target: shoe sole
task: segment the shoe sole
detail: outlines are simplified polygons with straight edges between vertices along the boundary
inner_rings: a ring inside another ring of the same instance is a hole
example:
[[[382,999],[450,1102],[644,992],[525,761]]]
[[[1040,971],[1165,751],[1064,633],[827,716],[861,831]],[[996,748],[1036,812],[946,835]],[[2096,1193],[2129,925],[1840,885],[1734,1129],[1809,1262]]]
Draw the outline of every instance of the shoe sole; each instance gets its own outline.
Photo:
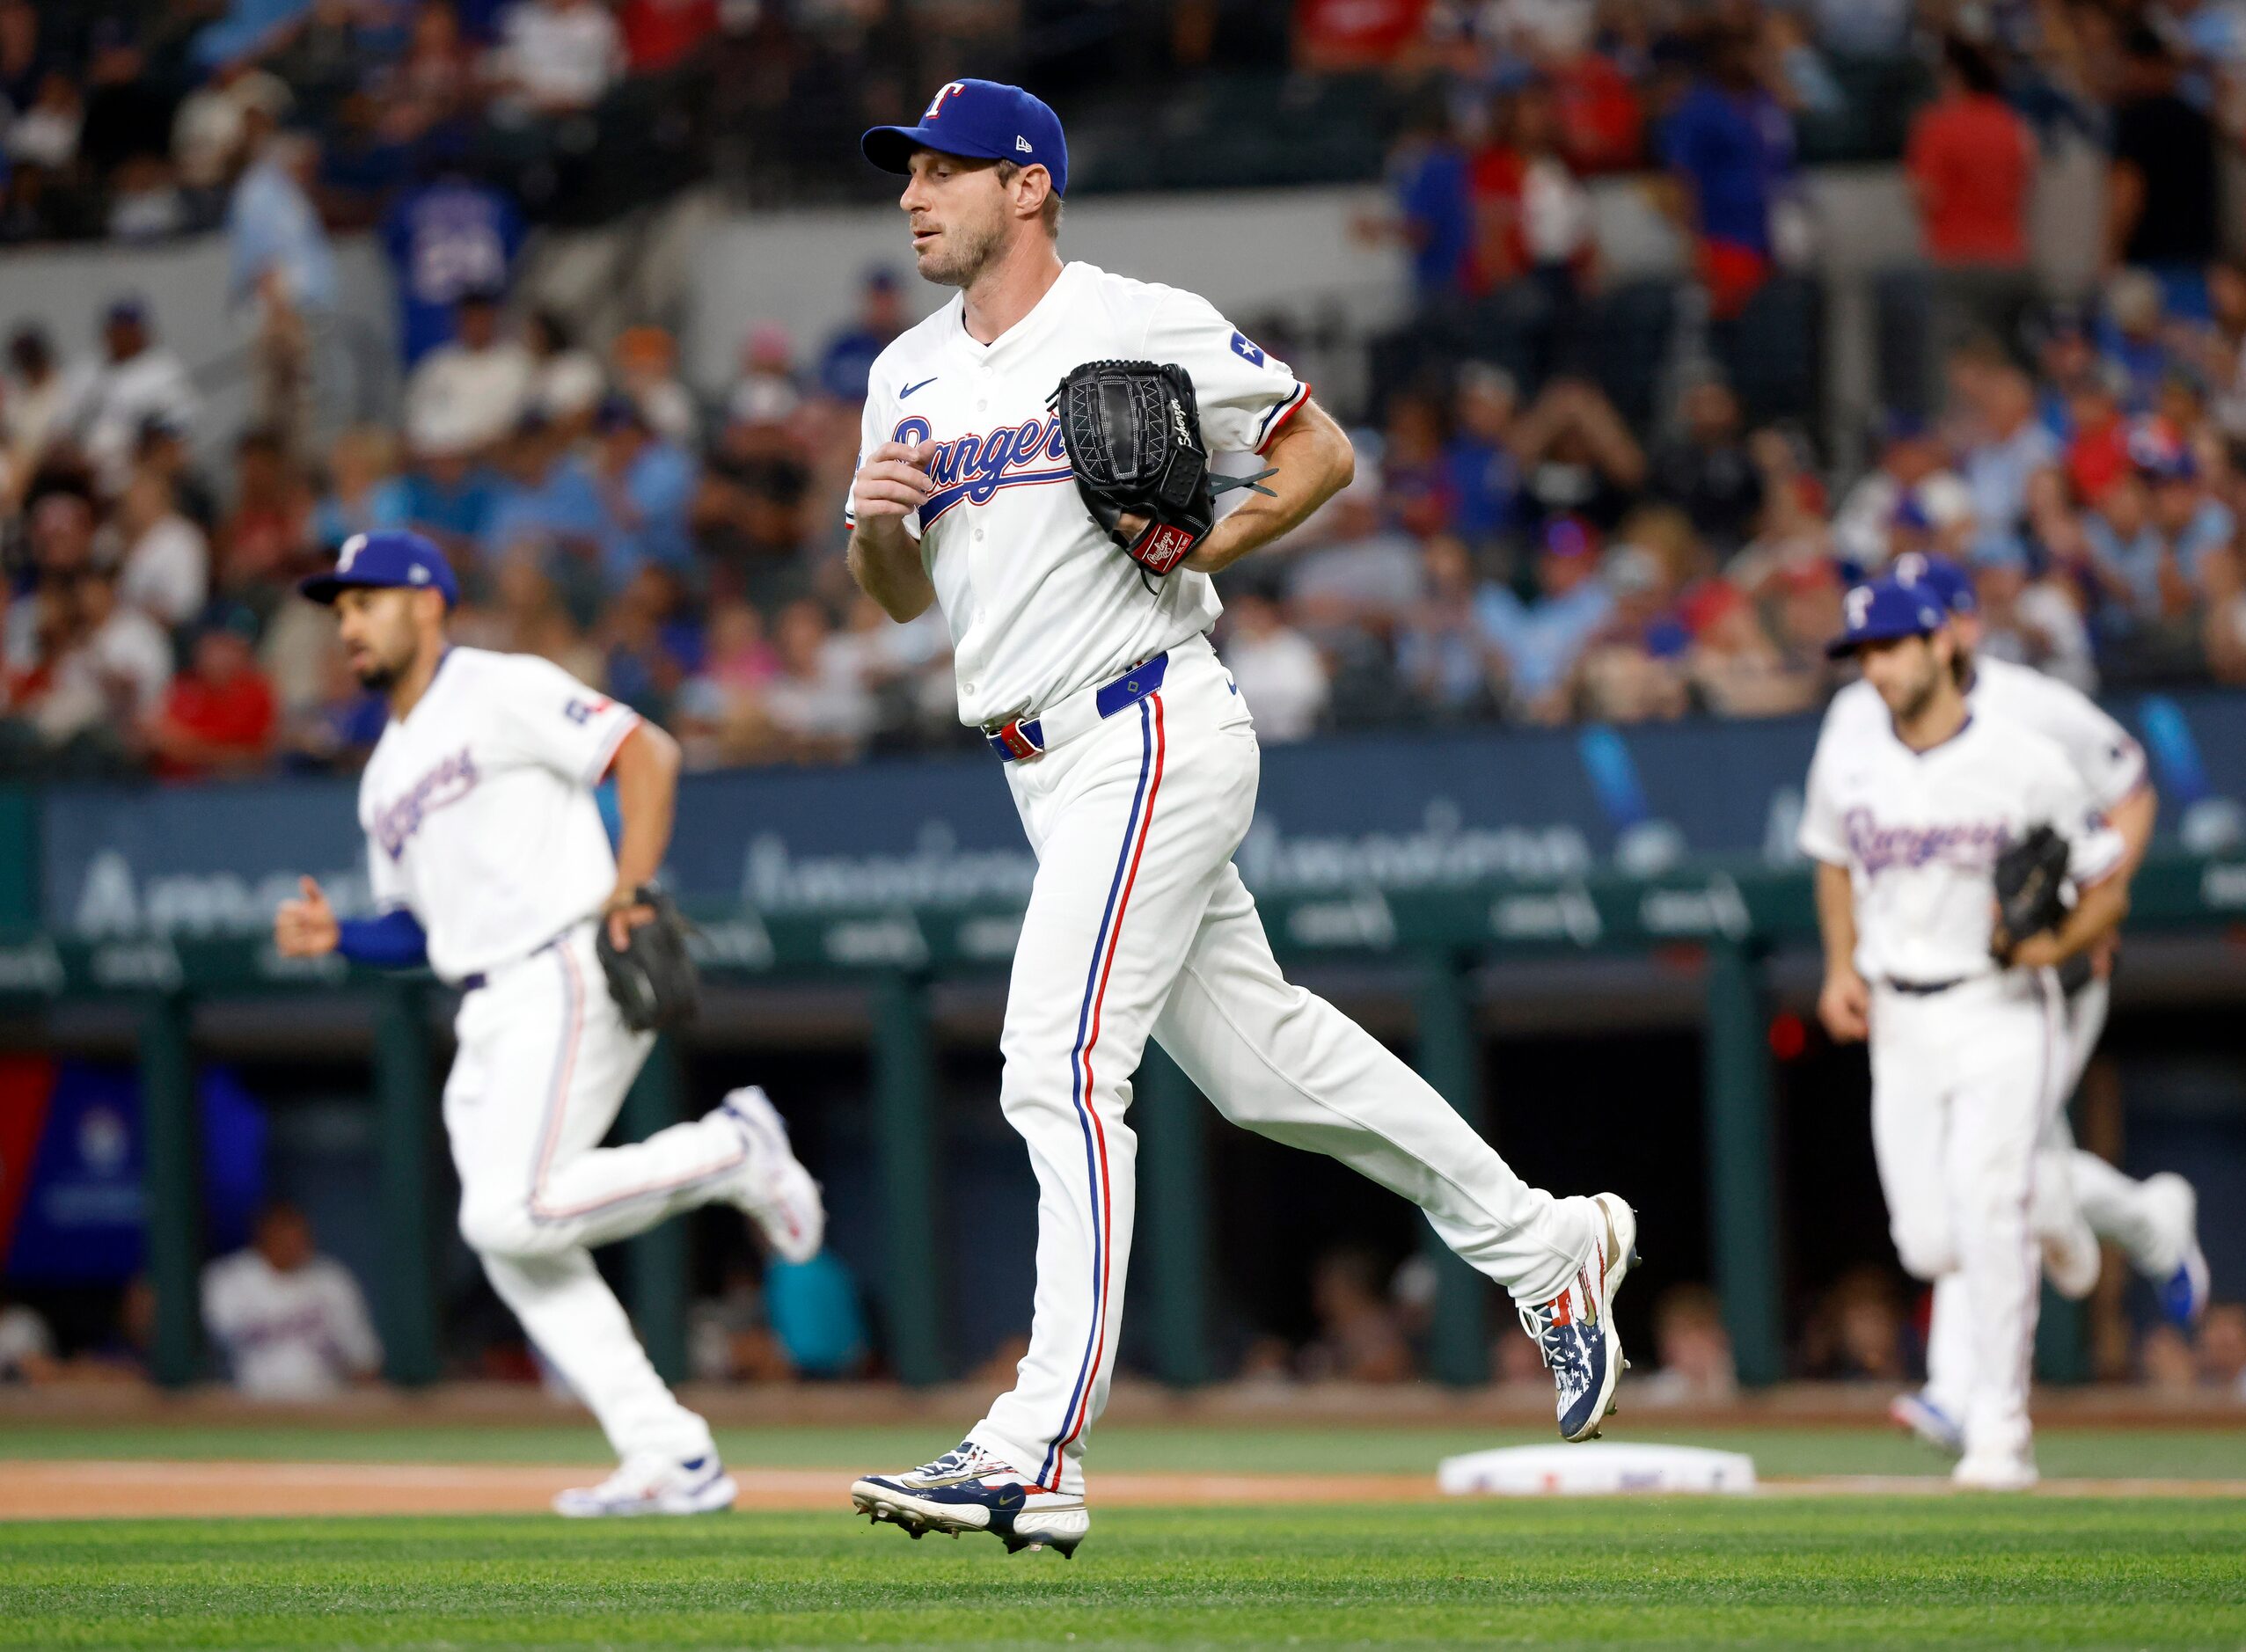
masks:
[[[684,1517],[724,1511],[731,1508],[738,1497],[738,1485],[728,1473],[687,1496],[670,1495],[625,1504],[573,1507],[567,1505],[567,1492],[554,1500],[554,1512],[566,1518],[633,1518],[654,1516]]]
[[[1915,1408],[1899,1400],[1890,1406],[1889,1414],[1891,1421],[1921,1444],[1953,1459],[1961,1458],[1964,1449],[1962,1437],[1954,1438],[1924,1418]]]
[[[1599,1438],[1605,1421],[1617,1413],[1615,1395],[1620,1373],[1629,1368],[1613,1319],[1612,1305],[1629,1270],[1640,1259],[1635,1246],[1637,1225],[1635,1210],[1617,1195],[1602,1193],[1592,1201],[1600,1207],[1606,1230],[1602,1254],[1606,1258],[1600,1324],[1606,1355],[1601,1394],[1587,1426],[1562,1438],[1572,1444]]]
[[[779,1167],[764,1179],[768,1197],[746,1201],[742,1208],[777,1254],[788,1262],[800,1264],[817,1254],[823,1243],[824,1210],[820,1186],[794,1155],[784,1120],[760,1086],[750,1086],[727,1098],[724,1106],[778,1162]]]
[[[990,1524],[990,1510],[929,1502],[867,1480],[853,1483],[851,1493],[854,1509],[874,1524],[895,1523],[916,1540],[933,1531],[957,1538],[966,1533],[987,1533],[1003,1540],[1009,1554],[1051,1547],[1070,1559],[1088,1531],[1088,1511],[1081,1508],[1017,1515],[1012,1531],[998,1530]]]

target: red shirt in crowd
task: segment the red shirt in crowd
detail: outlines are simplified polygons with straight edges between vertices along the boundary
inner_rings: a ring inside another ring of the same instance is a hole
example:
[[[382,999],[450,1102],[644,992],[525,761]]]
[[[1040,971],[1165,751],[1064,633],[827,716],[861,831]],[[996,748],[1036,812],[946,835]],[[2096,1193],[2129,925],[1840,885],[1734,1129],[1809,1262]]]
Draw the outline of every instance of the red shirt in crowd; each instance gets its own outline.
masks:
[[[1430,0],[1295,0],[1294,34],[1298,58],[1306,68],[1336,71],[1383,67],[1417,35]]]
[[[1637,91],[1613,59],[1588,51],[1547,71],[1563,152],[1578,175],[1628,170],[1639,164],[1642,158],[1642,111]]]
[[[228,753],[260,754],[267,747],[276,725],[277,707],[272,687],[260,672],[243,669],[223,683],[213,683],[190,673],[175,678],[167,693],[161,719],[175,729]],[[158,751],[157,771],[173,778],[205,773],[212,764],[189,757]]]
[[[2035,171],[2035,143],[2028,125],[1998,97],[1970,94],[1943,99],[1922,112],[1913,123],[1906,164],[1919,194],[1927,252],[1938,263],[2019,266],[2028,260],[2027,215]]]
[[[718,30],[719,21],[717,0],[626,0],[618,17],[628,61],[634,72],[655,72],[673,66]]]

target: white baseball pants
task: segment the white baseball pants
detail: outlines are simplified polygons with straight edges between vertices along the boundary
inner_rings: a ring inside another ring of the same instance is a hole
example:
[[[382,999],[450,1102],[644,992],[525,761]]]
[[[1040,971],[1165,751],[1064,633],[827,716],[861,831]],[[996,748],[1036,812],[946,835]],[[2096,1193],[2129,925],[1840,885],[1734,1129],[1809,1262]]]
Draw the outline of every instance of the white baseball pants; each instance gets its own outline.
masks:
[[[593,925],[586,923],[545,948],[498,971],[463,998],[455,1026],[459,1047],[443,1095],[444,1119],[462,1192],[458,1226],[494,1287],[537,1346],[592,1411],[619,1457],[643,1451],[690,1458],[713,1449],[707,1423],[678,1403],[650,1364],[622,1307],[592,1261],[589,1249],[644,1232],[674,1213],[707,1202],[745,1157],[741,1137],[721,1119],[677,1123],[640,1143],[610,1149],[600,1146],[654,1041],[625,1027],[596,959]]]
[[[2182,1262],[2184,1239],[2163,1224],[2157,1204],[2143,1196],[2145,1185],[2096,1155],[2075,1146],[2067,1109],[2104,1026],[2111,998],[2109,983],[2101,977],[2087,983],[2065,1001],[2066,1060],[2059,1065],[2037,1154],[2036,1196],[2031,1212],[2032,1231],[2039,1237],[2079,1216],[2098,1238],[2118,1245],[2140,1272],[2164,1280]],[[1927,1349],[1928,1393],[1945,1412],[1962,1417],[1972,1388],[1974,1355],[1973,1317],[1962,1277],[1950,1276],[1935,1282]]]
[[[2030,1217],[2039,1141],[2053,1084],[2066,1056],[2056,990],[2037,976],[2015,972],[1972,980],[1938,994],[1918,996],[1876,986],[1870,1020],[1873,1145],[1894,1242],[1905,1268],[1922,1279],[1962,1284],[1963,1297],[1951,1301],[1953,1341],[1970,1350],[1970,1372],[1960,1395],[1936,1395],[1958,1407],[1969,1452],[2008,1455],[2025,1451],[2030,1438],[2028,1396],[2041,1268]]]
[[[1085,1436],[1104,1407],[1117,1345],[1133,1224],[1135,1137],[1126,1120],[1133,1073],[1151,1034],[1226,1118],[1279,1141],[1329,1154],[1423,1207],[1438,1232],[1465,1258],[1525,1303],[1556,1296],[1599,1242],[1596,1209],[1587,1198],[1559,1199],[1525,1185],[1439,1095],[1384,1046],[1328,1004],[1284,980],[1232,856],[1251,822],[1260,758],[1248,711],[1204,639],[1172,650],[1164,686],[1079,738],[1006,770],[1038,868],[1013,969],[1002,1041],[1002,1109],[1026,1142],[1040,1188],[1037,1280],[1030,1345],[1013,1386],[970,1433],[976,1442],[1050,1488],[1080,1493]]]

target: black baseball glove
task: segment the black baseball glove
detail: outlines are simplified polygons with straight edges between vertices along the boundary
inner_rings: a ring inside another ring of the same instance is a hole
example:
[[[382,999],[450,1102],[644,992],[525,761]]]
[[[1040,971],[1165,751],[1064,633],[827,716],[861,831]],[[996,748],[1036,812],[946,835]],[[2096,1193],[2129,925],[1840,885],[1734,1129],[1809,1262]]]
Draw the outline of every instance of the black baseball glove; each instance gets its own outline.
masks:
[[[1998,855],[1993,874],[1998,915],[1992,939],[1992,954],[2001,961],[2008,962],[2016,945],[2029,937],[2060,926],[2067,913],[2063,892],[2070,856],[2069,844],[2048,824],[2038,824]]]
[[[614,943],[605,917],[599,925],[596,948],[611,991],[626,1025],[635,1031],[669,1030],[691,1023],[699,1011],[699,973],[687,945],[688,924],[669,895],[652,885],[643,885],[634,893],[638,903],[654,909],[654,919],[629,930],[629,946],[619,949]]]
[[[1057,415],[1077,488],[1094,519],[1133,561],[1155,576],[1166,575],[1191,552],[1214,524],[1214,494],[1240,486],[1271,493],[1257,485],[1271,470],[1250,478],[1211,477],[1200,427],[1195,391],[1188,371],[1175,364],[1110,360],[1084,363],[1067,373],[1047,403]],[[1123,525],[1126,514],[1144,519],[1134,530]]]

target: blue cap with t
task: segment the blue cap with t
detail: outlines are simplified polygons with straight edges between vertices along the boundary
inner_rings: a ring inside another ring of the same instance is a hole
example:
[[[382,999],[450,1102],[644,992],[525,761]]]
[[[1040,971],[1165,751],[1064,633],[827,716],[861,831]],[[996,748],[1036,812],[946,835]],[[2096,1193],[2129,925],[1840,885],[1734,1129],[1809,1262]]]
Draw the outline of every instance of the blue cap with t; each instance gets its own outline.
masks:
[[[882,170],[905,175],[914,150],[925,148],[944,154],[1045,166],[1050,176],[1055,194],[1065,194],[1068,157],[1060,121],[1050,106],[1021,87],[980,79],[950,81],[936,92],[916,126],[875,127],[863,134],[860,148],[867,159]]]
[[[1906,586],[1888,578],[1851,588],[1844,597],[1845,631],[1827,645],[1827,654],[1837,658],[1854,654],[1864,644],[1939,632],[1944,623],[1944,612],[1929,589],[1923,586]]]
[[[334,570],[306,578],[298,584],[301,594],[315,603],[332,604],[343,589],[356,588],[430,588],[442,593],[448,609],[457,605],[459,595],[457,581],[441,549],[426,537],[408,530],[384,530],[351,536],[341,546]]]
[[[1972,613],[1978,605],[1973,583],[1969,574],[1954,562],[1939,555],[1913,552],[1895,557],[1889,575],[1896,584],[1921,590],[1932,596],[1949,613]]]

